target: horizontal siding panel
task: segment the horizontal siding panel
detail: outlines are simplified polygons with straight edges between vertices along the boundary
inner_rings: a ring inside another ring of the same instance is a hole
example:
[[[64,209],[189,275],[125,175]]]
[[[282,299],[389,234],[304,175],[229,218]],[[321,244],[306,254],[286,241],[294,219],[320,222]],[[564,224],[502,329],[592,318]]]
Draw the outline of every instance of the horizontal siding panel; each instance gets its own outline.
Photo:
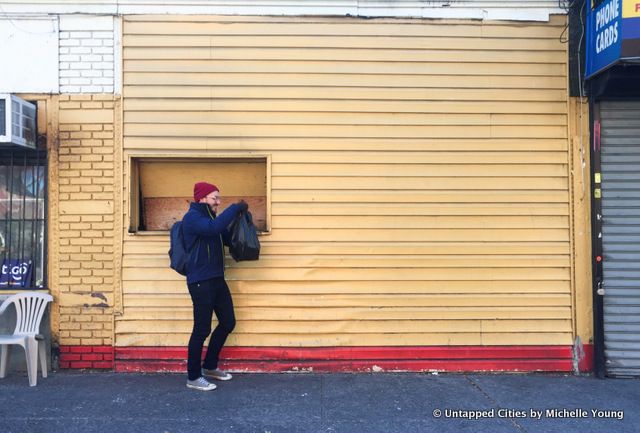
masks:
[[[226,346],[277,346],[310,347],[357,346],[407,346],[474,345],[572,345],[571,333],[501,333],[497,334],[453,333],[393,334],[332,334],[328,335],[316,334],[274,334],[261,335],[258,340],[254,334],[242,334],[233,332],[227,340]],[[119,334],[117,346],[121,347],[146,345],[147,346],[186,346],[188,342],[188,337],[182,334],[142,333],[138,332],[133,334]]]
[[[421,177],[417,176],[411,177],[331,177],[327,176],[323,177],[299,176],[278,177],[274,176],[272,180],[272,188],[279,190],[316,190],[324,188],[328,190],[423,190],[427,189],[442,190],[530,190],[532,182],[541,190],[566,190],[568,186],[568,180],[564,178],[540,177],[542,178],[490,177],[481,178],[475,177]]]
[[[143,86],[123,86],[123,93],[125,97],[139,97],[156,98],[160,97],[183,98],[195,98],[250,99],[291,99],[295,100],[338,99],[353,100],[351,99],[395,100],[399,99],[419,101],[527,101],[566,102],[567,96],[566,90],[558,89],[466,89],[444,88],[378,87],[323,87],[319,86],[295,88],[279,86],[199,86],[186,84],[179,86],[171,87],[147,85]]]
[[[227,275],[230,279],[239,279],[249,281],[275,280],[284,281],[329,281],[340,280],[346,283],[350,281],[399,281],[410,280],[414,281],[435,280],[447,281],[456,280],[460,281],[491,280],[529,280],[533,281],[558,280],[569,280],[569,268],[430,268],[423,267],[415,269],[395,268],[386,269],[352,268],[235,268],[228,270]],[[182,281],[184,278],[168,267],[163,267],[144,274],[137,268],[125,268],[123,270],[123,278],[129,280],[164,281],[169,280]]]
[[[318,61],[367,61],[404,62],[408,61],[417,62],[457,62],[463,63],[487,62],[486,52],[479,52],[472,50],[448,50],[362,49],[341,50],[332,48],[299,49],[295,48],[266,48],[236,47],[232,48],[220,47],[200,48],[196,47],[130,48],[123,48],[123,60],[134,59],[142,59],[161,60],[165,59],[190,60],[198,60],[202,59],[213,60],[288,60],[293,58],[299,61],[303,60]],[[566,50],[560,49],[556,51],[523,51],[519,50],[503,51],[491,51],[491,57],[492,61],[509,63],[518,62],[563,64],[566,60]]]
[[[410,231],[397,228],[385,232],[375,229],[333,229],[333,237],[343,241],[359,241],[366,240],[374,242],[438,242],[483,241],[525,241],[538,242],[569,241],[569,235],[566,229],[494,229],[490,231],[483,229],[457,229],[453,231],[449,229],[414,229]],[[276,230],[269,239],[274,242],[279,241],[324,241],[328,237],[326,229],[301,229],[288,228]]]
[[[169,111],[177,115],[182,112],[209,111],[221,114],[228,112],[286,112],[290,113],[319,112],[340,113],[344,112],[373,113],[482,113],[495,114],[499,113],[514,114],[561,114],[564,118],[566,114],[566,103],[562,102],[551,103],[545,102],[521,102],[497,103],[490,101],[460,102],[440,101],[427,104],[426,101],[382,100],[342,100],[336,99],[316,100],[311,106],[307,101],[297,100],[262,99],[257,94],[255,99],[247,99],[240,101],[229,99],[202,99],[188,98],[177,100],[166,98],[128,98],[124,103],[124,109],[127,116],[131,116],[139,112],[144,112],[149,118],[153,120],[153,112]]]
[[[492,115],[486,114],[442,114],[438,113],[420,114],[413,113],[399,114],[390,119],[387,113],[310,113],[276,112],[269,113],[261,112],[233,112],[229,113],[208,111],[210,112],[162,112],[144,113],[138,112],[128,113],[125,117],[124,122],[130,124],[180,124],[184,125],[193,124],[205,124],[209,125],[226,124],[258,125],[263,124],[311,125],[320,124],[324,126],[329,125],[366,125],[373,126],[382,124],[407,126],[416,125],[478,125],[489,124]],[[553,116],[548,116],[546,123],[554,123]]]
[[[250,307],[236,306],[236,316],[238,320],[269,321],[277,320],[286,322],[312,320],[312,321],[357,320],[423,320],[442,321],[465,320],[482,320],[482,323],[495,322],[509,323],[514,321],[525,324],[531,322],[536,323],[558,323],[570,320],[570,311],[568,307],[540,307],[536,306],[528,307],[457,307],[453,308],[439,307],[400,307],[396,306],[391,308],[369,307],[334,307],[312,308]],[[156,307],[152,309],[132,306],[125,319],[121,316],[116,318],[116,322],[125,322],[129,320],[148,320],[170,321],[176,319],[184,319],[191,316],[192,312],[189,306],[170,307],[166,308]]]
[[[554,40],[535,38],[493,38],[487,37],[483,39],[463,37],[454,38],[434,35],[430,37],[382,36],[374,38],[368,37],[343,35],[339,36],[325,35],[302,36],[296,35],[273,35],[267,38],[257,38],[253,36],[235,35],[151,35],[129,34],[123,37],[123,45],[127,47],[163,48],[168,47],[210,47],[214,48],[245,47],[276,48],[280,47],[312,49],[321,48],[359,49],[368,48],[372,49],[423,50],[427,49],[442,50],[480,50],[539,51],[552,51],[563,50]]]
[[[404,204],[348,203],[344,204],[322,203],[315,204],[312,209],[302,203],[272,203],[272,216],[285,215],[291,216],[300,215],[319,216],[323,215],[344,216],[362,216],[371,215],[375,207],[376,215],[385,216],[471,216],[466,222],[471,223],[479,216],[500,216],[500,224],[509,224],[513,220],[508,216],[521,216],[528,220],[534,220],[535,216],[567,216],[569,213],[567,205],[560,203],[535,203],[529,204],[525,207],[518,203],[469,204],[465,203],[451,204],[440,204],[418,203]]]
[[[402,346],[459,345],[479,345],[483,343],[480,334],[456,333],[394,334],[334,334],[328,335],[295,333],[274,335],[270,334],[257,336],[253,334],[241,334],[233,332],[227,339],[226,346],[276,346],[309,347],[358,346]],[[119,333],[116,325],[116,331],[118,335],[116,346],[122,347],[133,346],[187,346],[189,335],[179,334],[144,333],[138,332],[131,334]],[[549,337],[537,334],[530,340],[522,336],[518,344],[554,344],[557,338],[550,339],[554,343],[548,343]],[[556,344],[568,344],[564,339]]]
[[[288,295],[284,296],[262,295],[239,295],[234,296],[234,303],[243,307],[277,307],[290,308],[294,307],[307,308],[346,307],[430,307],[459,307],[482,306],[488,307],[496,305],[520,307],[529,306],[561,306],[570,307],[571,301],[569,294],[501,295],[433,295],[357,295],[345,294],[323,295]],[[172,307],[188,307],[192,304],[189,296],[157,296],[157,306]],[[124,295],[125,302],[132,306],[143,306],[148,297],[137,295]]]
[[[227,340],[226,346],[258,346],[266,347],[271,346],[314,347],[353,346],[430,346],[445,345],[449,346],[496,345],[572,345],[571,333],[501,333],[497,334],[463,333],[402,334],[331,334],[327,335],[319,334],[264,334],[258,339],[252,334],[241,334],[233,332]],[[188,335],[176,334],[149,334],[138,332],[132,334],[120,333],[116,346],[120,347],[135,346],[156,346],[161,347],[186,346],[189,340]]]
[[[391,229],[408,229],[447,228],[461,229],[471,228],[569,228],[568,217],[503,217],[483,217],[479,216],[467,217],[429,217],[417,216],[413,217],[401,216],[377,217],[369,216],[316,216],[282,216],[274,217],[272,223],[274,228],[345,228],[364,229],[368,228]]]
[[[153,73],[127,73],[124,84],[129,86],[140,85],[178,85],[188,81],[191,85],[208,86],[304,86],[322,87],[326,86],[333,87],[337,86],[348,87],[357,86],[380,87],[448,88],[469,89],[483,88],[518,89],[529,87],[536,89],[562,89],[567,86],[562,77],[496,76],[490,76],[478,77],[474,76],[436,75],[392,74],[367,74],[365,70],[358,74],[279,73],[275,74],[238,73],[229,74],[217,73],[208,74],[201,73],[171,73],[167,72]]]
[[[261,241],[261,254],[286,255],[298,254],[302,255],[315,254],[329,255],[372,254],[454,255],[479,254],[483,255],[502,254],[516,255],[529,254],[544,255],[569,254],[569,245],[563,242],[537,242],[533,243],[519,242],[471,242],[467,241],[457,242],[404,242],[383,243],[370,241],[364,242],[324,241],[307,243],[298,241],[290,242],[270,242],[270,236],[262,236]],[[125,240],[123,248],[125,259],[127,255],[145,254],[166,254],[169,249],[168,234],[154,236],[155,240],[147,239]],[[226,265],[232,267],[232,262]]]
[[[305,193],[297,191],[273,191],[273,200],[277,202],[320,203],[324,202],[341,203],[345,202],[350,203],[375,203],[382,200],[388,203],[508,203],[567,203],[567,192],[543,191],[523,191],[519,192],[501,191],[429,191],[425,192],[419,191],[412,192],[396,191],[386,191],[374,192],[366,191],[359,193],[355,191],[324,191],[310,190]]]
[[[289,334],[295,329],[296,333],[307,334],[325,334],[329,335],[341,333],[350,334],[390,333],[419,334],[426,331],[436,333],[452,332],[459,333],[481,331],[481,321],[435,321],[407,320],[395,321],[391,320],[325,321],[288,321],[284,322],[276,321],[252,321],[238,320],[233,333],[268,334]],[[169,320],[151,324],[147,319],[122,321],[117,324],[118,332],[127,333],[143,332],[150,333],[169,333],[174,332],[182,334],[190,333],[193,326],[192,317]]]
[[[435,162],[431,164],[427,162],[422,164],[414,163],[397,164],[371,163],[351,164],[329,163],[281,163],[273,164],[272,173],[274,177],[297,176],[307,176],[320,177],[341,176],[358,178],[362,177],[379,176],[387,178],[408,177],[414,177],[419,176],[428,181],[432,178],[449,176],[453,178],[482,177],[493,178],[508,177],[528,180],[532,177],[541,178],[567,178],[566,168],[563,163],[554,164],[522,164],[458,163],[443,163]]]
[[[245,281],[229,278],[227,281],[233,293],[250,294],[297,294],[301,293],[312,294],[350,293],[357,294],[392,294],[397,295],[422,293],[485,294],[489,293],[526,294],[549,293],[562,294],[569,294],[570,288],[568,281],[550,280],[540,283],[540,281],[512,281],[508,280],[498,281],[399,281],[395,280],[383,281],[351,281],[347,284],[343,281],[330,280],[322,281]],[[159,281],[135,280],[128,280],[123,282],[123,292],[127,294],[152,295],[169,295],[181,293],[188,297],[185,280]],[[558,307],[557,314],[562,314],[564,318],[569,312],[565,311],[566,307]],[[458,314],[450,309],[443,309],[442,314]],[[152,305],[140,308],[147,311],[158,307]],[[468,314],[463,310],[459,310],[461,314]],[[242,304],[236,307],[243,308]],[[497,311],[502,307],[496,307]]]
[[[549,23],[520,23],[429,20],[360,20],[329,18],[125,16],[123,32],[123,142],[125,154],[196,156],[255,152],[270,155],[270,189],[271,232],[261,237],[261,261],[237,263],[227,257],[227,278],[233,295],[239,324],[227,344],[251,346],[535,345],[573,344],[566,69],[567,46],[559,40],[565,26],[565,17],[552,17]],[[190,334],[191,303],[184,278],[167,267],[168,233],[129,234],[123,226],[123,315],[116,318],[116,346],[185,346]]]
[[[569,256],[548,256],[541,258],[534,256],[518,256],[514,258],[507,256],[493,256],[489,258],[480,256],[441,257],[435,256],[346,256],[335,257],[315,256],[266,256],[262,253],[260,263],[252,262],[241,262],[235,265],[238,269],[255,268],[351,268],[382,268],[472,268],[481,262],[485,268],[513,267],[518,268],[569,267]],[[138,269],[168,267],[168,258],[166,254],[161,256],[128,256],[123,263],[123,268],[134,268]]]
[[[516,321],[446,320],[352,320],[336,321],[332,320],[318,321],[307,320],[299,321],[262,321],[239,320],[234,331],[240,334],[244,333],[257,334],[289,334],[294,329],[297,333],[310,334],[361,334],[384,333],[419,334],[426,332],[439,333],[453,333],[486,332],[490,333],[510,331],[515,332],[571,332],[571,324],[570,320],[554,321]],[[193,326],[192,318],[188,314],[172,320],[161,320],[151,325],[149,321],[144,319],[123,321],[117,323],[118,332],[127,333],[143,332],[152,333],[174,333],[189,334]]]
[[[469,113],[427,113],[423,114],[411,113],[397,113],[391,119],[387,113],[349,113],[345,112],[333,113],[257,112],[154,112],[150,113],[134,112],[126,114],[124,120],[125,124],[205,124],[209,125],[226,124],[258,125],[262,124],[313,125],[367,125],[371,126],[384,125],[412,126],[417,125],[487,125],[547,125],[564,126],[566,122],[566,115],[520,115]]]
[[[210,151],[228,153],[230,147],[237,151],[270,152],[290,150],[294,151],[298,150],[307,151],[322,148],[326,150],[359,151],[383,151],[392,147],[398,151],[421,151],[427,147],[434,151],[530,151],[533,147],[543,151],[567,151],[567,140],[558,138],[536,138],[515,140],[506,138],[417,138],[351,138],[347,144],[344,139],[327,137],[321,139],[316,137],[253,137],[249,140],[245,138],[215,137],[173,137],[156,136],[152,137],[140,136],[136,137],[128,136],[124,142],[124,148],[142,150],[148,153],[159,153],[179,149],[186,157],[192,152]],[[532,175],[542,176],[552,170],[554,176],[567,176],[566,168],[545,165],[522,166],[523,176]],[[477,175],[491,176],[493,172],[484,167],[470,165],[458,166],[448,164],[447,167],[429,166],[427,170],[422,170],[418,173],[428,177],[433,170],[443,170],[449,167],[453,170],[464,168],[484,170]],[[498,175],[513,175],[514,166],[507,165],[494,165],[490,168],[497,170]],[[322,164],[312,164],[305,167],[316,171],[323,175]],[[375,168],[387,170],[399,170],[400,168],[382,164]],[[350,165],[356,174],[359,169],[366,169],[367,165],[362,163],[362,167]],[[278,170],[282,164],[272,166]],[[416,166],[408,168],[416,171]],[[535,174],[531,174],[531,170],[535,170]],[[349,171],[343,175],[349,175]]]
[[[235,17],[235,22],[224,22],[218,16],[209,22],[199,22],[195,19],[187,21],[182,17],[169,18],[163,16],[149,17],[149,21],[144,21],[135,16],[126,16],[125,21],[125,35],[174,35],[245,36],[249,35],[272,36],[285,35],[308,36],[326,35],[379,37],[383,36],[424,37],[441,37],[445,35],[450,38],[460,37],[518,39],[522,38],[551,39],[557,38],[564,28],[564,17],[553,17],[549,23],[506,23],[486,21],[479,25],[474,25],[467,22],[451,22],[436,20],[430,21],[428,25],[423,25],[420,21],[412,20],[389,22],[340,19],[322,21],[311,19],[306,19],[299,21],[271,19],[267,22],[247,22],[245,17]],[[181,22],[175,22],[181,18]]]
[[[266,125],[256,124],[240,124],[236,125],[220,124],[148,124],[132,123],[124,125],[124,133],[131,136],[144,136],[148,137],[159,136],[181,136],[187,134],[211,137],[226,137],[236,135],[240,135],[244,137],[279,137],[283,136],[304,137],[339,137],[343,138],[358,137],[396,137],[417,138],[424,137],[428,138],[439,137],[528,137],[561,138],[567,135],[566,127],[560,126],[537,126],[503,127],[492,125],[463,124],[459,125],[405,125],[397,131],[387,125],[331,125],[270,124]]]
[[[258,285],[250,282],[232,279],[227,280],[232,293],[249,294],[296,294],[361,293],[365,294],[420,293],[480,294],[493,293],[557,293],[568,294],[570,290],[569,282],[560,280],[552,281],[545,281],[543,285],[538,281],[511,280],[495,281],[393,281],[353,281],[346,284],[342,281],[261,281]],[[179,293],[187,294],[185,282],[180,280],[162,281],[155,281],[153,286],[142,280],[125,280],[123,284],[123,292],[129,294],[144,294],[148,295],[163,294],[169,295]],[[152,311],[154,307],[147,307],[140,311]],[[403,318],[400,316],[392,318]]]
[[[564,164],[568,163],[566,152],[550,152],[540,151],[518,152],[391,152],[301,152],[291,151],[289,152],[280,152],[273,156],[273,163],[309,163],[314,164],[331,163],[354,164],[486,164]]]
[[[223,73],[230,74],[251,72],[257,74],[311,74],[404,74],[446,76],[473,75],[479,78],[484,76],[545,77],[556,78],[563,75],[565,66],[561,63],[529,63],[525,62],[511,63],[470,62],[462,64],[458,61],[433,63],[408,61],[388,63],[384,61],[355,62],[351,61],[332,62],[326,61],[300,61],[296,59],[269,61],[245,59],[239,60],[211,60],[205,59],[187,60],[167,59],[163,60],[143,59],[145,60],[129,59],[124,61],[123,66],[126,76],[136,72],[149,73],[155,72],[170,73]]]

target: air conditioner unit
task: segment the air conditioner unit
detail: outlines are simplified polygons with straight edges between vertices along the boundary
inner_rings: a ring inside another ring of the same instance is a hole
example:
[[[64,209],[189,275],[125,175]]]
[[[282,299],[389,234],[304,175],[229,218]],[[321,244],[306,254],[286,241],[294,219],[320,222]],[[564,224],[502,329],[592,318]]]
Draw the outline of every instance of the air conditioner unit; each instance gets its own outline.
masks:
[[[37,135],[36,126],[36,105],[28,102],[14,95],[8,94],[0,94],[0,146],[15,145],[31,148],[35,148]]]

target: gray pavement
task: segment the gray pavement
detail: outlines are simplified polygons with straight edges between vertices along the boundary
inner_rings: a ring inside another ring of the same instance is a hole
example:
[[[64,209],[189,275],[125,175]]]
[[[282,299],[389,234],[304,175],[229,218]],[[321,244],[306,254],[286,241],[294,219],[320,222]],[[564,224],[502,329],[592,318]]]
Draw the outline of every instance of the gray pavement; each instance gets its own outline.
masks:
[[[596,432],[640,432],[640,381],[636,379],[604,379],[559,375],[525,374],[425,374],[411,373],[340,374],[236,374],[231,382],[218,383],[218,389],[208,393],[186,389],[184,374],[134,374],[75,372],[54,372],[46,379],[39,378],[37,387],[29,388],[26,373],[14,372],[0,382],[0,433],[70,432],[132,432],[139,433],[218,432],[299,433],[343,432],[348,433],[371,432],[467,432],[471,433]]]

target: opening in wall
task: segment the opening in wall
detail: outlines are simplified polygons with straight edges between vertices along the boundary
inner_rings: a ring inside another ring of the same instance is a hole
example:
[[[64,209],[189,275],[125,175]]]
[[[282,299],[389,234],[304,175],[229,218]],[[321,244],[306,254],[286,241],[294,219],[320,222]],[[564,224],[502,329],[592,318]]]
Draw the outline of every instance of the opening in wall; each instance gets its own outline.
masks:
[[[181,219],[188,209],[189,205],[193,200],[193,186],[196,182],[203,181],[215,184],[219,187],[222,200],[219,213],[229,205],[243,199],[249,204],[255,225],[259,231],[265,232],[269,230],[267,182],[268,162],[266,157],[219,158],[195,159],[135,157],[131,159],[130,232],[151,231],[168,231],[173,223]]]

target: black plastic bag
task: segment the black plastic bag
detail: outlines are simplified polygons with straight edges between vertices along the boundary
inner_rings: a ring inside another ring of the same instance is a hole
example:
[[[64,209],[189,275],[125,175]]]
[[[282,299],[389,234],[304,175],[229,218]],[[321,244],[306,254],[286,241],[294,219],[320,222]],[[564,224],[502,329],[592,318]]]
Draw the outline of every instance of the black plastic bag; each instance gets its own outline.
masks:
[[[228,227],[231,237],[229,248],[230,254],[235,261],[242,261],[259,260],[260,244],[258,238],[256,229],[252,221],[251,213],[247,211],[241,211],[231,223]]]

